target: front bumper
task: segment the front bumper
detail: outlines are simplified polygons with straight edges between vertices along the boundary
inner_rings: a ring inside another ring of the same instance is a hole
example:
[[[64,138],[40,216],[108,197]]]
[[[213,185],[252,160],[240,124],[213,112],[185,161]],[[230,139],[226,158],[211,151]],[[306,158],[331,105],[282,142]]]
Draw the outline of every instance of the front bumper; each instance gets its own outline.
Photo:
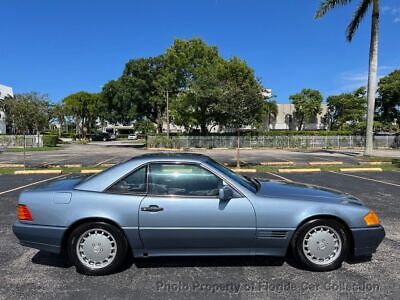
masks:
[[[13,225],[13,231],[19,241],[21,245],[45,251],[56,253],[61,253],[62,240],[66,229],[65,227],[44,226],[40,225],[35,225],[27,223],[23,223],[18,221]]]
[[[366,256],[370,255],[375,252],[377,248],[384,238],[385,236],[385,229],[381,226],[374,226],[376,227],[360,228],[351,229],[353,237],[354,245],[354,257]]]

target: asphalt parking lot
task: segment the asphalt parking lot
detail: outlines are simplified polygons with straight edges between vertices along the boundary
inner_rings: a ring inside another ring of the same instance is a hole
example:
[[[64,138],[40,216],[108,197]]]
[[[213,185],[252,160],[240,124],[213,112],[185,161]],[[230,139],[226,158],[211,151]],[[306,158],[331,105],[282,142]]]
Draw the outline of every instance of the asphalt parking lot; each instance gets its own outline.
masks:
[[[64,145],[58,150],[49,151],[29,152],[26,153],[26,162],[28,167],[44,167],[53,165],[80,164],[83,166],[94,166],[104,164],[114,164],[151,151],[144,148],[138,148],[133,145],[125,144],[118,146],[106,143],[98,144],[99,143],[84,145],[76,144]],[[313,151],[291,151],[276,149],[241,149],[240,154],[242,164],[257,164],[263,161],[279,162],[286,161],[291,161],[298,165],[303,165],[310,161],[340,161],[346,164],[356,164],[360,158],[358,155],[361,152],[321,151],[317,150]],[[219,161],[235,164],[236,149],[191,149],[186,152],[195,152],[208,155]],[[0,153],[0,163],[23,163],[23,153],[8,152]]]
[[[338,189],[361,198],[378,214],[386,230],[386,237],[371,262],[344,264],[341,269],[326,273],[315,273],[302,270],[281,259],[259,257],[203,258],[171,258],[145,259],[129,264],[119,273],[102,277],[93,277],[80,275],[60,256],[38,251],[20,246],[12,233],[11,226],[16,217],[15,207],[20,187],[28,188],[30,184],[37,182],[44,184],[46,180],[53,178],[49,175],[0,175],[0,299],[28,298],[32,299],[69,298],[121,298],[186,299],[203,298],[216,299],[315,298],[321,299],[398,298],[400,291],[400,207],[399,203],[400,187],[400,172],[393,172],[345,174],[329,172],[302,174],[286,174],[282,177],[274,173],[248,174],[260,178],[298,181]]]

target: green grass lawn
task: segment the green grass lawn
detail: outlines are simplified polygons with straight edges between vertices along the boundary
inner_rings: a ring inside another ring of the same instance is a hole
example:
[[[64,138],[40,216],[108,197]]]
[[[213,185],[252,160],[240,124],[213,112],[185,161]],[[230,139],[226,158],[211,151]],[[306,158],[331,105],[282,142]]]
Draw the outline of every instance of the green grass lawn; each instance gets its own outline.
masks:
[[[51,151],[60,149],[62,147],[56,146],[58,147],[49,147],[45,146],[43,147],[27,147],[25,148],[26,152],[44,151]],[[24,150],[24,148],[20,147],[17,147],[13,148],[8,148],[4,151],[7,152],[23,152]]]

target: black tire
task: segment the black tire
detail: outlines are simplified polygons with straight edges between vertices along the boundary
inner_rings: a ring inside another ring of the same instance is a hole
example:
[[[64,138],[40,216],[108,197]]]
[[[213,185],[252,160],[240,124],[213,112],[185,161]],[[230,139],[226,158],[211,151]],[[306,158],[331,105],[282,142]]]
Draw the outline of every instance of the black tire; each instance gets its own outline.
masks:
[[[74,264],[78,272],[83,274],[90,275],[105,275],[113,273],[117,271],[121,266],[125,260],[127,255],[128,245],[127,241],[122,231],[118,228],[113,225],[107,223],[101,222],[93,222],[91,223],[86,223],[79,226],[72,231],[69,237],[67,247],[68,256],[72,264]],[[77,249],[77,244],[81,236],[86,232],[92,229],[99,229],[106,230],[112,237],[115,241],[116,245],[116,252],[114,257],[111,263],[104,267],[100,268],[92,268],[82,263],[78,256]]]
[[[293,256],[297,263],[298,263],[303,267],[311,271],[329,271],[334,270],[340,267],[343,261],[348,257],[349,251],[349,238],[346,232],[346,230],[342,224],[332,219],[315,219],[307,222],[300,226],[296,231],[292,239],[291,246]],[[332,261],[328,263],[323,265],[315,263],[307,256],[303,250],[303,242],[305,237],[308,232],[314,228],[318,228],[320,226],[329,227],[335,231],[341,243],[341,249],[338,253],[337,257]]]

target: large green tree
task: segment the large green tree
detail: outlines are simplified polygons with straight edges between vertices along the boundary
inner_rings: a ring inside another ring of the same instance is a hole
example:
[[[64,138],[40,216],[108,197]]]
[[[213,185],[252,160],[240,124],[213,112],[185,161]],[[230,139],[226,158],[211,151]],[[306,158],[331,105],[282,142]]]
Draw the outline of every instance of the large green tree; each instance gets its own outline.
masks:
[[[180,91],[173,101],[172,106],[174,121],[177,125],[181,125],[187,128],[200,127],[201,134],[207,134],[209,125],[215,125],[217,121],[216,116],[215,106],[219,99],[220,95],[220,83],[218,77],[218,73],[223,61],[218,52],[217,47],[209,46],[200,39],[191,39],[187,41],[176,39],[173,44],[167,51],[165,56],[169,68],[172,72],[177,75],[176,81]]]
[[[64,106],[62,103],[59,103],[51,105],[50,110],[50,122],[55,121],[53,122],[57,122],[59,125],[59,135],[60,137],[63,130],[63,128],[66,123],[66,111]]]
[[[135,103],[128,89],[130,85],[126,85],[126,81],[121,79],[113,80],[106,83],[103,87],[102,92],[104,103],[104,111],[102,111],[104,118],[108,121],[112,123],[119,123],[125,125],[129,124],[133,120],[137,117],[137,103]]]
[[[220,75],[222,93],[216,108],[220,121],[220,125],[230,128],[235,129],[237,133],[237,167],[240,167],[240,128],[247,126],[254,126],[261,123],[263,117],[264,97],[262,93],[263,89],[259,81],[255,78],[253,70],[243,61],[235,57],[224,62]]]
[[[49,110],[49,101],[47,96],[32,91],[31,93],[19,94],[14,95],[14,97],[7,97],[1,101],[3,108],[6,113],[6,122],[12,127],[14,132],[18,134],[29,134],[38,133],[48,128]]]
[[[396,123],[400,130],[400,69],[394,71],[388,75],[380,79],[378,86],[377,109],[378,117],[381,122],[388,124]]]
[[[108,121],[120,123],[126,125],[138,120],[145,118],[157,124],[158,131],[162,131],[162,124],[166,107],[166,101],[165,97],[167,90],[171,96],[177,91],[176,76],[166,65],[164,55],[162,55],[157,57],[143,58],[130,60],[126,65],[122,75],[119,79],[110,81],[104,86],[102,92],[105,103],[105,117]]]
[[[289,97],[293,104],[295,108],[294,117],[297,123],[298,130],[302,130],[305,122],[312,122],[321,111],[321,106],[323,98],[321,94],[318,90],[308,89],[303,89],[300,93],[294,94]]]
[[[77,131],[85,137],[86,131],[89,132],[95,125],[97,119],[101,116],[101,112],[104,111],[103,107],[103,103],[102,95],[97,93],[90,93],[83,91],[81,91],[70,95],[66,97],[62,101],[67,115],[72,117],[76,126]]]
[[[14,97],[7,97],[1,101],[1,107],[6,113],[6,121],[12,128],[15,133],[24,135],[24,152],[23,150],[24,169],[26,165],[26,152],[25,135],[34,133],[38,134],[42,131],[48,128],[49,112],[49,102],[47,96],[32,91],[31,93],[19,94],[14,95]]]
[[[367,117],[366,140],[365,155],[371,155],[373,150],[373,130],[375,107],[375,100],[377,88],[377,70],[378,58],[379,12],[379,0],[361,0],[354,14],[352,19],[347,28],[346,35],[348,41],[351,42],[356,31],[367,12],[370,6],[372,6],[371,25],[371,36],[369,50],[369,62],[368,83],[367,94],[368,104]],[[315,18],[321,18],[329,11],[339,6],[347,5],[353,1],[351,0],[323,0],[319,9],[316,14]]]
[[[231,65],[246,65],[237,58],[227,61],[220,56],[216,47],[210,46],[200,39],[194,39],[184,40],[176,39],[171,47],[161,56],[129,60],[120,78],[109,82],[104,86],[102,92],[104,103],[104,118],[115,123],[129,124],[145,119],[157,124],[158,132],[162,131],[162,122],[167,122],[166,117],[170,111],[172,117],[169,121],[184,127],[188,131],[200,128],[201,134],[207,134],[210,126],[224,125],[228,122],[219,104],[223,99],[227,89],[225,83],[228,77],[234,77]],[[255,79],[254,72],[245,66],[245,70],[236,76],[248,76],[241,79],[244,85],[251,81],[255,84],[249,90],[249,100],[254,93],[259,93],[260,83]],[[262,114],[263,108],[257,111],[257,119]],[[242,86],[237,83],[240,88],[247,90]],[[167,103],[169,103],[169,108],[167,111]]]
[[[328,126],[330,130],[343,130],[347,129],[358,128],[360,124],[365,124],[365,119],[366,115],[365,111],[366,107],[366,93],[365,88],[360,88],[351,93],[343,93],[339,95],[329,96],[327,99],[327,103],[328,109],[327,114],[325,118],[325,122]]]

